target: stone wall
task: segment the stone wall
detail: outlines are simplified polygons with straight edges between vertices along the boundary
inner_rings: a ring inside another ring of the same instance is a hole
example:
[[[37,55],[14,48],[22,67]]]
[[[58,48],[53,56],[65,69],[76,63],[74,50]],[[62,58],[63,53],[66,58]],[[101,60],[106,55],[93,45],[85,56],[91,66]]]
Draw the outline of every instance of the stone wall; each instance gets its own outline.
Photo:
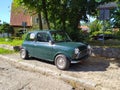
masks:
[[[120,58],[120,48],[114,48],[106,47],[96,46],[92,46],[92,56],[99,56],[111,58]]]

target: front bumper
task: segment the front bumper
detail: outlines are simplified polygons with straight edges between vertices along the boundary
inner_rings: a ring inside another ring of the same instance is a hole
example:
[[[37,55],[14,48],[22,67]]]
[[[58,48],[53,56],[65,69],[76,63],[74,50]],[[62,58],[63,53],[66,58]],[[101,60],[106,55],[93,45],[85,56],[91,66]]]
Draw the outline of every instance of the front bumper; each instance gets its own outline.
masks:
[[[78,63],[82,61],[87,59],[89,56],[89,54],[86,55],[78,59],[72,59],[71,62],[73,64]]]

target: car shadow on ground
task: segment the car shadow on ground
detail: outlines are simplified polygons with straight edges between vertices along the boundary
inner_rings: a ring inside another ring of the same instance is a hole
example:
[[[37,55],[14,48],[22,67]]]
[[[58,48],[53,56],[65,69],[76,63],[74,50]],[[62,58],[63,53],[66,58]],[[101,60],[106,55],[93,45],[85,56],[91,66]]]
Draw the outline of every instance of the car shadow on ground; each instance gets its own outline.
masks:
[[[100,59],[96,58],[91,58],[81,63],[73,64],[71,64],[69,69],[65,71],[68,71],[77,72],[82,71],[86,72],[91,71],[106,71],[106,70],[110,65],[110,60],[107,60],[103,58],[98,58]],[[54,65],[54,63],[49,61],[39,59],[37,58],[33,58],[33,57],[28,60],[34,60],[47,64]]]
[[[81,63],[76,64],[72,64],[70,67],[69,71],[77,72],[82,71],[86,72],[91,71],[106,71],[106,70],[110,65],[110,61],[102,58],[99,59],[95,58],[91,58]]]

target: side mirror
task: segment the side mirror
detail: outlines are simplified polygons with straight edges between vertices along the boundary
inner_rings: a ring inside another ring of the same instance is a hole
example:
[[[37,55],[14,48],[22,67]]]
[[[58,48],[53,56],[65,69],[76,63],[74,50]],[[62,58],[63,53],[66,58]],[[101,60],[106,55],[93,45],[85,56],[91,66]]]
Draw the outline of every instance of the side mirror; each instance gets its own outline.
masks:
[[[49,44],[52,45],[54,44],[54,41],[49,40]]]

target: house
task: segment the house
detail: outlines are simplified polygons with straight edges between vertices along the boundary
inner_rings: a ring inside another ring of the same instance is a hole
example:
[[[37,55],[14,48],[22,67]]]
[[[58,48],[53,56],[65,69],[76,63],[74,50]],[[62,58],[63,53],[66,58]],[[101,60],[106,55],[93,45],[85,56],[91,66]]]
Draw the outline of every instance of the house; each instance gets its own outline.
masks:
[[[33,29],[31,28],[38,29],[38,24],[39,22],[38,15],[36,14],[33,15],[29,13],[24,9],[21,7],[17,7],[17,9],[14,5],[14,3],[12,3],[11,8],[10,24],[12,27],[13,25],[14,31],[15,29],[16,33],[20,31],[20,32],[23,31]],[[44,29],[48,27],[47,26],[45,22],[44,18],[42,18],[43,27]]]
[[[25,13],[25,10],[20,7],[16,8],[15,7],[13,3],[12,2],[11,9],[10,21],[10,25],[14,27],[15,30],[21,30],[19,29],[24,30],[28,28],[32,27],[32,21],[31,23],[32,18],[30,14],[29,13]]]

